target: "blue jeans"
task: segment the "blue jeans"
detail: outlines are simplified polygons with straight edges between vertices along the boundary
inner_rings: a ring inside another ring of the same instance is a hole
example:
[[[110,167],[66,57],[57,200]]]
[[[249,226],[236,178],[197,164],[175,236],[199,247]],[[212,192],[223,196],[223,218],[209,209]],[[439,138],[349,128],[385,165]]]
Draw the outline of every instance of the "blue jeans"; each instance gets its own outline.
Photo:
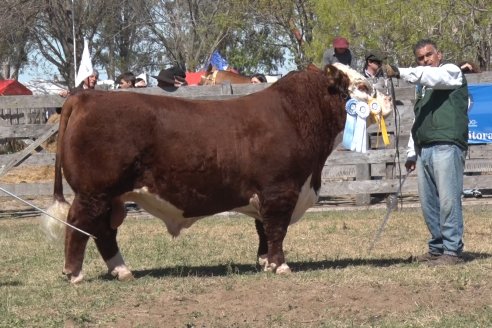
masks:
[[[463,249],[463,221],[461,195],[463,188],[463,177],[466,152],[454,144],[437,144],[429,146],[425,146],[418,151],[417,162],[418,184],[419,196],[423,215],[431,237],[428,243],[430,253],[459,256]]]

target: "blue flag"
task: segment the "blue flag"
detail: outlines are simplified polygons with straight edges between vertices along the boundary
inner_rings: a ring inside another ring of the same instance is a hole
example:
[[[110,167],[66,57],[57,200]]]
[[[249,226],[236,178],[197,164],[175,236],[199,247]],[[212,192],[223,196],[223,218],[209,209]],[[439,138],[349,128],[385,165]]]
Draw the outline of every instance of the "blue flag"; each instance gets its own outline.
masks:
[[[217,50],[213,52],[212,55],[210,59],[210,64],[212,64],[214,66],[219,70],[226,70],[229,65],[226,59],[225,59],[221,56]]]

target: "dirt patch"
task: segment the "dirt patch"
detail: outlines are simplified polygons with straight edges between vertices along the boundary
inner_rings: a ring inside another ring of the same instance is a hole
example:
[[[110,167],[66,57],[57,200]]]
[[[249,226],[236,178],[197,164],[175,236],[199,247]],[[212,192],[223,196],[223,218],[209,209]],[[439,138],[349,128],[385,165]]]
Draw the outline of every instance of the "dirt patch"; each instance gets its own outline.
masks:
[[[229,286],[219,283],[210,286],[200,294],[167,292],[150,303],[143,304],[137,300],[133,303],[112,309],[110,315],[118,316],[115,326],[122,327],[148,326],[159,327],[164,319],[168,327],[318,327],[339,322],[351,322],[357,326],[377,326],[381,320],[396,320],[403,318],[412,322],[412,317],[419,313],[425,313],[424,317],[431,319],[429,313],[438,313],[442,315],[449,315],[457,311],[463,314],[488,306],[492,295],[491,290],[485,286],[464,290],[458,290],[446,283],[432,286],[402,286],[398,284],[386,284],[382,286],[371,284],[354,284],[350,286],[339,286],[318,281],[293,283],[277,277],[271,279],[267,278],[253,282],[243,282]]]

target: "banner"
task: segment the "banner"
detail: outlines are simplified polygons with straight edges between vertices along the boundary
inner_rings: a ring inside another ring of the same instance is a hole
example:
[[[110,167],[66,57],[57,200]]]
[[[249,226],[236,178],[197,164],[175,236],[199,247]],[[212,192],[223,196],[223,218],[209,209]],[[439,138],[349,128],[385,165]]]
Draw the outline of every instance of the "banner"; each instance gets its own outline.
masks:
[[[492,84],[477,84],[468,86],[470,98],[469,111],[469,139],[468,143],[471,144],[492,143]]]
[[[227,60],[221,56],[219,52],[217,50],[213,52],[210,61],[210,63],[214,66],[219,70],[225,70],[227,69],[229,65]]]
[[[88,42],[85,38],[84,41],[84,49],[82,54],[81,61],[77,75],[75,79],[75,87],[77,87],[88,77],[93,74],[93,68],[89,52],[88,46]]]

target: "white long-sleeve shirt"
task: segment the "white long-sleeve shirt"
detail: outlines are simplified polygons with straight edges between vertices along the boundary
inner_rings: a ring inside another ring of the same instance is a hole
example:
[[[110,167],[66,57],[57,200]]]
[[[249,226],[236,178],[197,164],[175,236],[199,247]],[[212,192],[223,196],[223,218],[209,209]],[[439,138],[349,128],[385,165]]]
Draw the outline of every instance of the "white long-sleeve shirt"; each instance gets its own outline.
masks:
[[[423,87],[423,93],[425,93],[425,89],[430,88],[438,90],[444,90],[455,89],[461,86],[463,82],[463,75],[460,68],[456,65],[447,63],[449,64],[444,64],[438,67],[424,66],[420,66],[408,68],[399,68],[400,78],[401,78],[413,84],[420,85]],[[412,135],[410,133],[410,136],[407,147],[407,160],[416,161],[416,154]]]
[[[438,90],[455,89],[461,86],[463,82],[463,75],[460,68],[456,65],[452,64],[444,64],[438,67],[421,66],[406,68],[399,68],[400,77],[413,84],[421,85],[424,87]]]

